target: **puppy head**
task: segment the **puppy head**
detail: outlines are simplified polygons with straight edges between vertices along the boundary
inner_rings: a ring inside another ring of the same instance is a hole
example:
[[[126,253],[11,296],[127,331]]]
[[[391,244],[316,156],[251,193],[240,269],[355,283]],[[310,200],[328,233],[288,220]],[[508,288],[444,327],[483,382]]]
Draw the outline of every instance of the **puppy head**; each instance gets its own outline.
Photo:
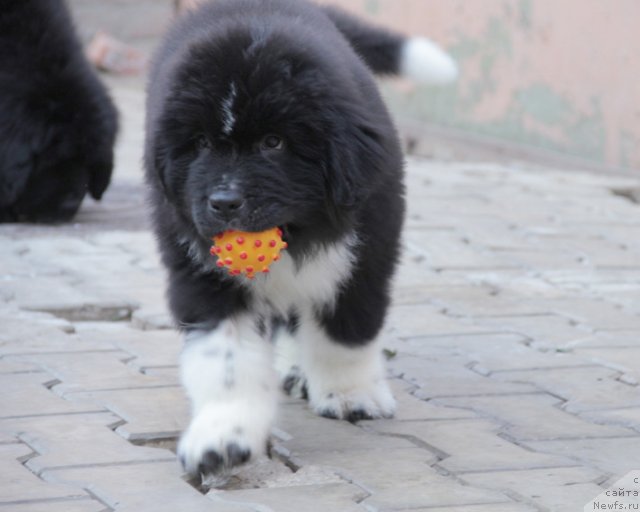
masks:
[[[358,89],[348,71],[335,64],[336,56],[320,54],[314,47],[282,34],[255,34],[236,30],[223,37],[203,40],[187,49],[171,76],[170,89],[162,108],[152,147],[153,164],[167,196],[184,221],[192,222],[200,236],[207,239],[225,229],[259,231],[275,226],[284,227],[287,233],[338,234],[348,226],[353,208],[366,197],[375,181],[385,151],[372,114],[363,105],[360,95],[368,93]]]

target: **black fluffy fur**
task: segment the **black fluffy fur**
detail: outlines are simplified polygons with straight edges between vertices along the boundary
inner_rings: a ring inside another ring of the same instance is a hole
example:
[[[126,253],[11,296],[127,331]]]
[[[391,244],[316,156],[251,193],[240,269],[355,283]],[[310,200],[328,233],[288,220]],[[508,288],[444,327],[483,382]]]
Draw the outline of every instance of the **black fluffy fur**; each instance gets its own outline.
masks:
[[[393,124],[382,101],[367,63],[380,72],[395,72],[402,38],[369,27],[339,11],[322,9],[303,0],[219,0],[203,6],[175,23],[158,51],[150,74],[145,161],[157,238],[165,265],[169,271],[169,302],[177,323],[185,330],[214,328],[222,319],[253,307],[252,288],[218,270],[209,252],[212,236],[228,228],[257,232],[274,226],[284,227],[290,255],[299,263],[323,246],[334,243],[354,232],[359,242],[351,275],[336,293],[335,308],[316,304],[317,319],[334,341],[350,345],[364,345],[375,337],[382,324],[389,301],[389,283],[395,268],[404,211],[401,150]],[[209,196],[219,190],[234,190],[245,202],[231,217],[220,216],[209,207]],[[225,133],[224,101],[233,97],[234,130]],[[285,144],[278,150],[268,149],[262,142],[270,133],[281,137]],[[389,56],[379,61],[376,48],[383,48]]]
[[[354,17],[337,7],[329,6],[323,8],[324,12],[334,23],[337,28],[348,40],[356,52],[375,74],[396,74],[400,73],[401,51],[406,38],[398,34],[379,28],[374,27]]]
[[[29,221],[55,222],[69,220],[77,211],[87,191],[96,199],[100,199],[109,183],[113,164],[113,148],[117,127],[117,113],[104,87],[84,55],[65,4],[62,0],[2,0],[0,10],[0,222]]]

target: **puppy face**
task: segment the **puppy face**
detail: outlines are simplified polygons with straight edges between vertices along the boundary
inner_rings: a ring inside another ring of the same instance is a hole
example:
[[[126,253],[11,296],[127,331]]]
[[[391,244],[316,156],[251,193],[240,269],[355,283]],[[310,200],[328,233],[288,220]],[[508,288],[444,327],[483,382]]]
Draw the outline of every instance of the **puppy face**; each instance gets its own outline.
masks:
[[[166,101],[155,143],[155,165],[167,196],[183,218],[191,222],[200,236],[206,239],[226,229],[259,231],[275,226],[283,227],[288,235],[312,229],[317,233],[336,233],[348,222],[350,210],[366,192],[375,175],[375,159],[382,151],[372,123],[360,108],[356,93],[344,86],[333,70],[322,65],[322,58],[303,48],[295,48],[283,38],[271,37],[258,41],[250,34],[236,35],[235,41],[204,41],[198,46],[190,48],[190,54],[176,71],[172,89]]]

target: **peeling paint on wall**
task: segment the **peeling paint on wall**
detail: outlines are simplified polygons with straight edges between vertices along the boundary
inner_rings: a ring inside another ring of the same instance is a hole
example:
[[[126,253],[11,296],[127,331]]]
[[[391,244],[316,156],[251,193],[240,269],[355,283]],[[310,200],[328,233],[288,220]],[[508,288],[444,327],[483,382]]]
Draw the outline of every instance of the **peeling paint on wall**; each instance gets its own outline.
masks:
[[[633,0],[606,2],[599,0],[489,0],[481,2],[460,0],[325,0],[353,10],[381,25],[390,26],[409,34],[426,34],[442,44],[455,56],[461,66],[461,79],[454,87],[442,89],[415,86],[407,92],[407,84],[383,83],[383,90],[392,108],[398,115],[586,158],[613,166],[640,168],[640,87],[636,84],[640,71],[640,39],[637,35],[637,21],[640,17],[640,2]]]
[[[369,14],[374,15],[378,13],[380,7],[379,0],[365,0],[364,3],[364,11]]]
[[[518,5],[519,13],[519,20],[520,24],[523,29],[527,30],[531,28],[533,23],[533,0],[520,0]]]

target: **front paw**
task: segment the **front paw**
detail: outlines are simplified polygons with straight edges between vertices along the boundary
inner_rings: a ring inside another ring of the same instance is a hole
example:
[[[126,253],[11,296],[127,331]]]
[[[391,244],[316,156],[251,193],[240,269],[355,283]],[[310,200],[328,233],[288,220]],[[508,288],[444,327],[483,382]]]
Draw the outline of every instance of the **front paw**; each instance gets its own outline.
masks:
[[[273,414],[269,411],[259,411],[244,403],[229,402],[225,403],[211,403],[204,406],[192,420],[188,428],[184,433],[178,445],[178,456],[184,468],[190,475],[206,477],[210,475],[216,476],[226,474],[233,468],[247,462],[256,456],[265,453]]]
[[[285,393],[293,398],[308,399],[308,394],[306,378],[299,368],[298,366],[293,366],[282,380],[282,388]]]
[[[377,378],[346,389],[335,389],[330,385],[314,385],[309,382],[309,403],[315,413],[321,416],[334,419],[341,419],[353,422],[363,420],[393,417],[395,410],[395,401],[387,382],[384,378]]]

